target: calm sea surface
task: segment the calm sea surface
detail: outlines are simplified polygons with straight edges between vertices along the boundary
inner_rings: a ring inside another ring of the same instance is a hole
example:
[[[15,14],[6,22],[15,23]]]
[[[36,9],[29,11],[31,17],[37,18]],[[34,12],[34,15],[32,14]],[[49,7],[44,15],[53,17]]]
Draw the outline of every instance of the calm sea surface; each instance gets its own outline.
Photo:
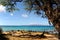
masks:
[[[53,31],[55,28],[52,26],[0,26],[3,30],[4,31],[16,30],[24,30],[31,31],[29,30],[34,31]]]

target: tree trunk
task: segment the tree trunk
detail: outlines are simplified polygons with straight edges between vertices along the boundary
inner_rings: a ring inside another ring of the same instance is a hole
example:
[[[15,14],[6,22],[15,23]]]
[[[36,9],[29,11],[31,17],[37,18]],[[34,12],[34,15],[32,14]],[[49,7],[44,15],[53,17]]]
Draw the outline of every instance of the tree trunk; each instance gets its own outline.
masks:
[[[58,22],[57,24],[56,22],[55,27],[58,32],[58,39],[60,40],[60,24]]]
[[[55,19],[57,20],[53,19],[49,19],[49,20],[54,26],[58,33],[57,36],[58,34],[58,39],[60,40],[60,19]]]
[[[58,39],[60,40],[60,32],[58,32]]]

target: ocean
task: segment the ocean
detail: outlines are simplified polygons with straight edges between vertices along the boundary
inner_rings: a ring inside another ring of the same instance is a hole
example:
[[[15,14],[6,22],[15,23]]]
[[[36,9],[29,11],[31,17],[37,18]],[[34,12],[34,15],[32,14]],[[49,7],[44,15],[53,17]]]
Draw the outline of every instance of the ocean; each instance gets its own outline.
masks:
[[[23,26],[25,25],[21,26],[0,26],[1,29],[2,27],[3,31],[7,31],[16,30],[22,30],[33,31],[52,31],[56,29],[52,26],[39,26],[41,25],[37,26],[35,25],[31,25],[25,26],[27,25]]]

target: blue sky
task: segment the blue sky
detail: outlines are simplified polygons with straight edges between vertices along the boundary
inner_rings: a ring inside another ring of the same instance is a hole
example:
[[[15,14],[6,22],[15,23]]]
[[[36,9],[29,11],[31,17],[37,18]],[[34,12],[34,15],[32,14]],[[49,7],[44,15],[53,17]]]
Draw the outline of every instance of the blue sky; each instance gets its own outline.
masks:
[[[1,5],[0,6],[0,25],[36,25],[34,24],[41,25],[50,25],[48,23],[48,19],[44,18],[42,18],[39,16],[38,16],[35,14],[34,14],[33,10],[29,15],[29,11],[25,10],[24,7],[26,6],[22,5],[21,4],[23,3],[18,3],[17,6],[20,10],[19,11],[15,11],[11,13],[7,12],[5,7]]]

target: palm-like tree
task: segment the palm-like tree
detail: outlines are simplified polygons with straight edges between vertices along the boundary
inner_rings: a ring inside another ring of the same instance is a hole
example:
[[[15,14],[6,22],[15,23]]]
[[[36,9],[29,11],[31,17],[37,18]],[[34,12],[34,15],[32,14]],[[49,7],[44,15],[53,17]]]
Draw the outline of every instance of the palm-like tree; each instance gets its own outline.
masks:
[[[36,12],[36,14],[40,15],[41,13],[42,17],[47,17],[49,21],[49,23],[52,23],[55,27],[59,33],[58,32],[59,36],[60,39],[60,0],[23,0],[26,4],[27,5],[28,5],[26,9],[30,11],[33,10],[37,11]],[[15,9],[16,3],[18,2],[22,2],[18,0],[19,1],[14,1],[8,0],[4,1],[6,0],[0,2],[0,4],[2,4],[3,5],[8,7],[6,8],[10,11],[14,11]],[[42,10],[44,13],[39,12]]]

